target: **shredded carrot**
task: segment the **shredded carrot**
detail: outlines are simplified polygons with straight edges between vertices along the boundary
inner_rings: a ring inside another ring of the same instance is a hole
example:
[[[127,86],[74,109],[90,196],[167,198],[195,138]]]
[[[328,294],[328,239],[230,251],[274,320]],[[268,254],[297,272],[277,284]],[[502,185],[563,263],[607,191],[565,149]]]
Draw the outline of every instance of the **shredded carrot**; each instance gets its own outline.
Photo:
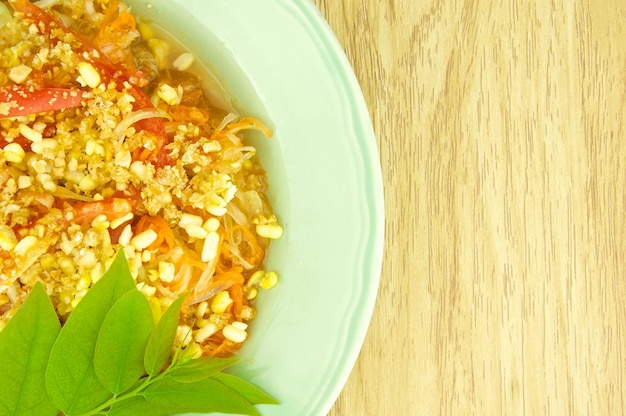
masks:
[[[238,320],[241,319],[242,310],[243,306],[243,285],[240,283],[236,284],[233,284],[228,290],[230,296],[233,301],[232,308],[232,312]]]
[[[177,269],[181,267],[181,266],[185,264],[193,267],[198,269],[202,269],[206,268],[207,265],[195,256],[192,256],[189,252],[185,251],[183,256],[175,263],[175,265]]]
[[[119,11],[119,0],[110,0],[106,9],[104,12],[104,18],[100,26],[100,32],[103,32],[107,26],[111,24],[115,20],[117,15]]]
[[[215,341],[206,345],[204,351],[208,356],[221,357],[226,357],[233,354],[239,348],[240,344],[236,344],[228,339],[221,337],[214,336],[211,338],[217,338],[210,340]]]
[[[241,267],[234,267],[231,269],[223,273],[214,275],[212,281],[211,285],[209,286],[209,290],[213,289],[222,285],[227,285],[231,286],[236,284],[243,285],[244,279]]]
[[[111,30],[114,31],[116,30],[125,32],[137,29],[136,28],[136,22],[134,18],[131,14],[126,11],[122,11],[119,15],[117,19],[114,20],[111,24]]]
[[[168,223],[164,219],[159,216],[155,216],[143,215],[138,221],[135,226],[135,233],[138,234],[148,229],[151,229],[157,233],[157,238],[147,249],[156,249],[161,252],[166,252],[174,248],[176,244],[174,235]]]

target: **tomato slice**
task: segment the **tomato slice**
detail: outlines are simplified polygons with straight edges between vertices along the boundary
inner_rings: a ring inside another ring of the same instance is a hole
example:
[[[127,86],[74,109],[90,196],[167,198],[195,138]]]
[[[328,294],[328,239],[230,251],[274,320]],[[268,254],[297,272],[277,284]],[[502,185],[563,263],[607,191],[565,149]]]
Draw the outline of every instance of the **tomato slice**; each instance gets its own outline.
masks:
[[[0,89],[0,118],[5,118],[22,116],[50,111],[56,111],[83,106],[84,102],[83,92],[75,89],[55,88],[49,88],[35,89],[20,87],[4,87]]]
[[[109,220],[120,218],[129,213],[133,212],[135,203],[132,199],[111,197],[102,200],[90,202],[79,202],[72,206],[71,210],[74,216],[73,221],[78,224],[88,223],[94,220],[99,215],[104,214],[107,218]]]

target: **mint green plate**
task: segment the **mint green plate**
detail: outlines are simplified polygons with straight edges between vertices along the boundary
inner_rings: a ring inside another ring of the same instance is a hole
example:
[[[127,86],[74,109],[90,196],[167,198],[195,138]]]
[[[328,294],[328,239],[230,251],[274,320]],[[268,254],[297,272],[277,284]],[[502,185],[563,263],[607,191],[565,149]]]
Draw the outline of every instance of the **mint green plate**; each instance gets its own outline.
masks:
[[[260,407],[262,414],[269,416],[302,416],[327,414],[347,379],[359,353],[369,323],[377,292],[383,252],[383,190],[377,147],[367,109],[355,76],[339,44],[313,3],[307,0],[129,0],[135,13],[149,18],[174,35],[202,61],[233,98],[229,104],[243,114],[255,115],[271,126],[275,133],[272,139],[254,138],[258,154],[269,175],[271,201],[285,230],[284,237],[273,244],[268,255],[268,268],[279,272],[280,282],[274,289],[263,293],[258,302],[258,315],[250,329],[250,338],[239,354],[243,359],[233,371],[276,397],[282,405]]]

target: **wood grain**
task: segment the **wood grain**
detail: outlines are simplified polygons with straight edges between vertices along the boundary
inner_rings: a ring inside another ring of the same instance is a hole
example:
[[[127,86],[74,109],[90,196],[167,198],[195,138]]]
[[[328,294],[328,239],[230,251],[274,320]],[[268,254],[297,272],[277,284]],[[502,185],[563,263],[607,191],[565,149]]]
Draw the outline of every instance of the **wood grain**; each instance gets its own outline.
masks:
[[[378,138],[385,185],[386,251],[377,306],[358,363],[330,415],[608,415],[623,414],[626,407],[626,194],[623,189],[626,177],[626,81],[626,3],[622,0],[521,1],[471,0],[314,0],[343,46],[361,84]]]

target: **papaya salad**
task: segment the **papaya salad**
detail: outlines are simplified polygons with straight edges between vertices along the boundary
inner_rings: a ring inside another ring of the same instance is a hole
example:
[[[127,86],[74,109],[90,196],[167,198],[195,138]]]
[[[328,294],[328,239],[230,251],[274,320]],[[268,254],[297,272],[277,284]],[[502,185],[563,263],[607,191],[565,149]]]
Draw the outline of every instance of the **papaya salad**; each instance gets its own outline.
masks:
[[[283,231],[266,197],[266,176],[245,136],[253,129],[270,138],[272,132],[259,120],[215,107],[204,90],[191,53],[174,49],[151,25],[136,18],[129,6],[117,0],[11,0],[0,2],[0,328],[8,322],[36,282],[42,282],[62,322],[89,289],[102,276],[119,250],[123,250],[138,288],[149,299],[156,320],[177,297],[187,295],[179,322],[179,341],[203,355],[228,356],[237,351],[248,337],[248,325],[255,317],[254,301],[259,293],[276,285],[278,275],[262,267],[269,242],[281,237]]]

